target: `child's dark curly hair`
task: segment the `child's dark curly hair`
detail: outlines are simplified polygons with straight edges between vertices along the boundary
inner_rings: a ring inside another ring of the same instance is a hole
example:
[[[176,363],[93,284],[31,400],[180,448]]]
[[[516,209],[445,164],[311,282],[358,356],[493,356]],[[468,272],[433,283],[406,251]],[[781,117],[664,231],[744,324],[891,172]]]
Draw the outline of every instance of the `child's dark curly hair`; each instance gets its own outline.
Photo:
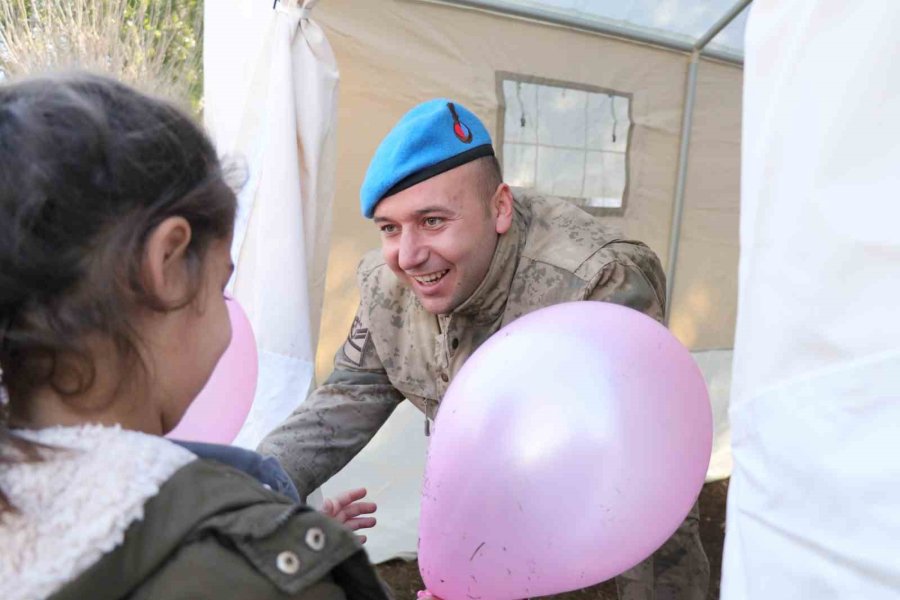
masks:
[[[146,291],[140,277],[140,262],[146,237],[167,217],[180,216],[188,220],[192,231],[189,254],[194,293],[198,290],[204,254],[213,240],[228,238],[233,227],[236,199],[226,183],[214,147],[200,128],[188,117],[164,101],[148,97],[110,79],[88,74],[38,77],[0,85],[0,365],[13,412],[39,388],[50,385],[62,395],[76,395],[91,387],[95,372],[88,350],[81,345],[88,335],[100,334],[112,340],[122,357],[135,361],[137,340],[127,318],[135,304],[162,311],[174,309]],[[0,464],[38,458],[39,451],[15,436],[0,421]],[[0,511],[9,504],[0,490]],[[178,305],[192,302],[193,293]]]

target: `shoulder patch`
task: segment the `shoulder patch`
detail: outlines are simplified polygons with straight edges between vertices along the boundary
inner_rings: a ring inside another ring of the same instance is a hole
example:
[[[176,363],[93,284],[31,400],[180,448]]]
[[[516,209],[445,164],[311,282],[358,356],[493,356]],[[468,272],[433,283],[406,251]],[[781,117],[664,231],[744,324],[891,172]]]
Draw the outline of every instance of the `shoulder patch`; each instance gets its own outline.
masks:
[[[348,361],[358,367],[362,365],[363,357],[371,339],[369,328],[363,326],[359,316],[355,316],[350,332],[343,347],[343,353]]]

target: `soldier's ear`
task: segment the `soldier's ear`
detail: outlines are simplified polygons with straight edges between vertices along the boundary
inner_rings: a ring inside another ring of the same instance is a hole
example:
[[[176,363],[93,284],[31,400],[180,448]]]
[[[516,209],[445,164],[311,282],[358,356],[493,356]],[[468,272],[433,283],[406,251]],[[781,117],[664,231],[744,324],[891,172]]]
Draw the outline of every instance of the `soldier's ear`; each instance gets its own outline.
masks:
[[[491,201],[492,216],[494,216],[496,232],[501,235],[507,232],[511,226],[513,215],[513,196],[509,187],[506,183],[502,183],[498,187]]]

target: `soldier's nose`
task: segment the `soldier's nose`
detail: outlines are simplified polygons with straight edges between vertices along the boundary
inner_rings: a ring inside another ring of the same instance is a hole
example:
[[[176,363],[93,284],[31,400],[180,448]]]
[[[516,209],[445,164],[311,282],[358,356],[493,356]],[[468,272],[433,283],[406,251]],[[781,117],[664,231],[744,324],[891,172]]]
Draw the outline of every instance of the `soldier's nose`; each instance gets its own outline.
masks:
[[[403,270],[413,270],[428,260],[428,251],[426,246],[420,243],[416,235],[403,235],[400,242],[398,257],[398,266]]]

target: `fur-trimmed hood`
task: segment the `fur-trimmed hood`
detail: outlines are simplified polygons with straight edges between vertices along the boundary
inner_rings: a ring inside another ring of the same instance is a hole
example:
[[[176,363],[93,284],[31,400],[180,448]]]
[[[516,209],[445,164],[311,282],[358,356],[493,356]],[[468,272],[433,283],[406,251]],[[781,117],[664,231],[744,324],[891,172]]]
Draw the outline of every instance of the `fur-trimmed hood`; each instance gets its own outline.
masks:
[[[78,576],[123,541],[125,532],[132,523],[143,518],[145,504],[176,471],[197,458],[194,454],[162,438],[119,428],[88,425],[80,427],[57,427],[40,430],[17,430],[15,435],[59,449],[45,453],[43,462],[0,467],[0,486],[17,510],[0,516],[0,598],[7,600],[27,600],[47,597]]]

